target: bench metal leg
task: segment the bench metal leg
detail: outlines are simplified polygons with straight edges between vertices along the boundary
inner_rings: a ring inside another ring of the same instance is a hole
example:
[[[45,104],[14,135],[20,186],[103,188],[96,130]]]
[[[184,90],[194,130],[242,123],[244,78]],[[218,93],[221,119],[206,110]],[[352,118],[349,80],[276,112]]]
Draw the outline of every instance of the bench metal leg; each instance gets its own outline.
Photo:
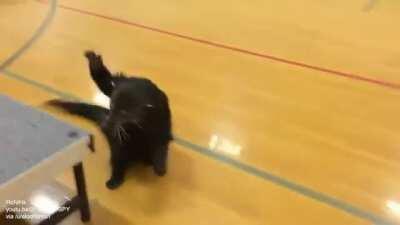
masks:
[[[86,186],[83,168],[82,161],[73,167],[74,174],[77,191],[78,194],[70,200],[66,202],[63,206],[69,208],[69,210],[62,211],[58,211],[49,216],[48,218],[40,222],[39,225],[53,225],[58,223],[71,214],[76,210],[80,210],[81,220],[84,222],[88,222],[90,219],[90,214],[89,203],[87,195]]]
[[[76,186],[78,194],[78,197],[80,201],[79,207],[81,216],[81,221],[86,222],[90,220],[90,214],[89,203],[87,195],[85,178],[83,168],[82,162],[81,162],[74,166],[74,173]]]

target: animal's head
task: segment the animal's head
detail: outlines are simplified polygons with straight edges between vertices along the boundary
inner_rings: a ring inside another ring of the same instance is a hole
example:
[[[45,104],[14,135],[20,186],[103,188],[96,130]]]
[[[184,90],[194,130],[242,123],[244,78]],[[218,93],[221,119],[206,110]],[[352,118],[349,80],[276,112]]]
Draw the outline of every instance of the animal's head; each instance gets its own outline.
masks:
[[[156,106],[155,105],[154,100],[151,95],[146,88],[140,85],[137,85],[133,82],[128,82],[121,84],[115,88],[111,96],[110,107],[110,112],[109,116],[106,121],[107,125],[111,127],[125,127],[134,126],[141,129],[143,128],[143,122],[148,114],[155,110]]]

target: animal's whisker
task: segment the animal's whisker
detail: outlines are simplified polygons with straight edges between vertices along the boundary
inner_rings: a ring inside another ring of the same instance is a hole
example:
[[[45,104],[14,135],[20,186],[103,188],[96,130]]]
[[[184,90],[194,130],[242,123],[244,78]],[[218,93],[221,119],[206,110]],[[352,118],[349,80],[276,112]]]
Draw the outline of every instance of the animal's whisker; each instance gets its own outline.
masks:
[[[119,127],[115,127],[117,128],[114,130],[116,130],[117,138],[120,142],[121,143],[122,143],[122,139]]]
[[[129,139],[129,135],[123,126],[120,126],[121,133],[123,138],[125,139]]]
[[[112,130],[112,136],[116,138],[117,136],[117,130],[118,129],[114,128]]]
[[[123,130],[125,135],[126,135],[127,138],[129,138],[129,134],[128,133],[125,129],[125,127]]]
[[[135,125],[141,129],[143,129],[142,125],[136,120],[132,120],[131,122],[135,124]]]

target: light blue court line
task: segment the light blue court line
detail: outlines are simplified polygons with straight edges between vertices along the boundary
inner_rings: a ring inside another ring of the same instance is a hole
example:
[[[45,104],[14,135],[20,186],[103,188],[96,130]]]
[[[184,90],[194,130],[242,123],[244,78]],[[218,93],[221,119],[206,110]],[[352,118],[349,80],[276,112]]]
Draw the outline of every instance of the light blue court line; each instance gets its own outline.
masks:
[[[175,142],[180,145],[190,150],[194,151],[235,168],[253,176],[257,177],[294,192],[329,206],[340,210],[357,217],[373,222],[374,224],[385,225],[395,225],[397,224],[383,217],[381,217],[373,213],[359,208],[349,203],[320,192],[314,190],[305,186],[296,183],[287,179],[250,165],[215,152],[205,147],[193,143],[180,137],[175,137]],[[83,102],[84,100],[71,94],[27,78],[26,77],[11,71],[6,70],[2,72],[6,76],[30,85],[62,98]]]
[[[28,50],[29,50],[36,41],[42,36],[49,26],[50,24],[53,20],[56,14],[57,4],[57,0],[52,0],[49,7],[46,17],[38,28],[28,40],[16,51],[0,64],[0,71],[4,70],[8,67],[20,57]]]

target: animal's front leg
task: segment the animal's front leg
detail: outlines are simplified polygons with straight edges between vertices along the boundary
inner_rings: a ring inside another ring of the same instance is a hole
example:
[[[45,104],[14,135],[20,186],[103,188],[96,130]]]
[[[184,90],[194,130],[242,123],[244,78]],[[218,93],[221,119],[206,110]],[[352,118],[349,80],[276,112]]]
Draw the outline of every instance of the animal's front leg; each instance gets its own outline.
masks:
[[[101,91],[106,95],[110,97],[113,90],[113,86],[112,75],[110,72],[103,63],[103,61],[101,55],[99,55],[92,51],[87,51],[86,50],[85,55],[88,60],[89,64],[89,68],[92,79],[94,80]]]
[[[111,176],[110,178],[106,183],[107,188],[112,189],[114,189],[118,187],[123,183],[124,179],[125,171],[127,164],[127,163],[126,159],[122,153],[122,147],[119,142],[115,139],[108,129],[104,129],[105,133],[110,146],[111,154]]]
[[[168,150],[168,146],[166,145],[161,145],[163,146],[159,146],[155,149],[154,150],[152,158],[153,169],[155,173],[159,176],[163,176],[166,174],[167,170],[167,164]]]
[[[115,189],[121,185],[123,183],[124,179],[126,164],[125,160],[119,159],[112,159],[111,162],[112,169],[112,173],[110,178],[106,183],[107,188],[111,189]]]

